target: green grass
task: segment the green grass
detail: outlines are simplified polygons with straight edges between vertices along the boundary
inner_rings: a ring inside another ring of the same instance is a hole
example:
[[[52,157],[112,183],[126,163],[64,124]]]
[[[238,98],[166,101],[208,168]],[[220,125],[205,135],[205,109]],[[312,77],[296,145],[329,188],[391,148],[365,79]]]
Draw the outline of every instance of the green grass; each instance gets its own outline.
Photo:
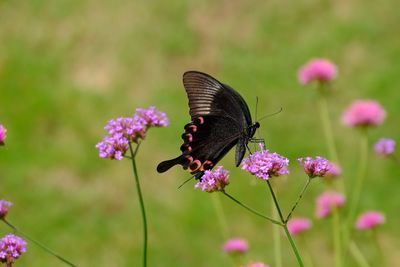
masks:
[[[388,116],[384,125],[370,132],[371,143],[381,136],[399,138],[398,78],[400,61],[398,30],[400,2],[392,0],[376,2],[354,1],[246,1],[241,2],[191,1],[55,1],[38,0],[34,1],[0,1],[0,122],[8,128],[7,145],[0,150],[0,197],[15,202],[8,218],[16,225],[80,266],[139,266],[141,259],[141,219],[129,161],[118,162],[99,159],[94,145],[105,135],[103,127],[110,118],[133,115],[135,108],[155,105],[170,116],[170,128],[151,130],[138,157],[149,222],[149,266],[231,266],[231,261],[220,251],[224,239],[218,226],[210,195],[192,190],[192,183],[177,191],[178,185],[190,175],[178,168],[160,176],[154,169],[158,162],[177,154],[183,125],[189,121],[186,98],[181,81],[183,71],[194,69],[205,71],[236,88],[247,101],[253,113],[256,95],[260,99],[258,113],[262,116],[283,108],[280,114],[262,121],[260,131],[270,149],[286,156],[291,160],[291,175],[283,181],[277,181],[278,193],[285,210],[289,208],[305,180],[295,159],[302,155],[327,155],[315,101],[315,90],[298,86],[296,75],[297,68],[311,57],[328,57],[338,65],[339,73],[330,102],[331,118],[348,189],[351,193],[357,166],[357,132],[340,125],[340,113],[355,98],[370,98],[378,100],[387,110]],[[398,205],[399,169],[395,163],[371,155],[368,174],[360,209],[380,209],[387,215],[387,223],[380,232],[389,266],[396,266],[396,253],[400,238]],[[232,236],[240,236],[249,240],[251,249],[248,258],[273,264],[271,225],[246,213],[223,197],[222,201]],[[232,172],[229,192],[261,211],[269,212],[270,202],[265,186],[234,167],[233,153],[229,153],[222,162]],[[315,221],[315,227],[308,237],[308,244],[314,251],[316,266],[333,266],[330,227],[325,221]],[[28,252],[19,261],[18,266],[61,266],[60,262],[29,243]],[[312,216],[314,211],[314,197],[324,189],[323,183],[317,182],[312,185],[296,214]],[[284,266],[295,266],[295,260],[284,238]],[[372,259],[375,254],[364,235],[358,235],[362,250]],[[9,232],[5,226],[0,226],[1,235]],[[350,259],[346,266],[357,266]]]

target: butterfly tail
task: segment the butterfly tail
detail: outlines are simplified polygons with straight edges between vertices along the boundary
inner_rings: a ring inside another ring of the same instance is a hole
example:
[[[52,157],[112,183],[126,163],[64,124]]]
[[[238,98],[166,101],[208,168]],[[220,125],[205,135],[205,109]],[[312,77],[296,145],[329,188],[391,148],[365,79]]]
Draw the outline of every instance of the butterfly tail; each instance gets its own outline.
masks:
[[[182,164],[182,160],[183,158],[182,156],[178,156],[178,157],[173,159],[164,161],[158,164],[157,168],[157,172],[162,173],[168,170],[172,167],[178,164]]]

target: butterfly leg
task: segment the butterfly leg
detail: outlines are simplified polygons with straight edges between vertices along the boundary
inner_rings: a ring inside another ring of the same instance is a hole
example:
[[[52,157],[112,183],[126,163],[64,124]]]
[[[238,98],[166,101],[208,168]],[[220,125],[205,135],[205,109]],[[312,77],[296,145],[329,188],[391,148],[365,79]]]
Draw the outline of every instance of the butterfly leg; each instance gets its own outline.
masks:
[[[249,142],[254,143],[260,144],[261,149],[265,149],[266,145],[265,144],[265,139],[261,138],[251,138],[249,141]]]

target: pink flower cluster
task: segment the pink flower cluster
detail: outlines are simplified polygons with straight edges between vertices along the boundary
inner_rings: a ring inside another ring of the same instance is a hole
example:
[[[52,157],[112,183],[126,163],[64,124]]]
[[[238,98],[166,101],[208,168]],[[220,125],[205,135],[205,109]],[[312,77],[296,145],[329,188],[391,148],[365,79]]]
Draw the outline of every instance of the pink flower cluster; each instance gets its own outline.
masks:
[[[306,231],[310,229],[312,225],[312,223],[309,219],[303,218],[293,218],[288,221],[287,226],[290,234],[295,235],[299,234]]]
[[[6,138],[6,135],[7,131],[5,127],[1,124],[0,125],[0,145],[4,145],[4,142]]]
[[[317,156],[315,159],[311,158],[312,157],[300,158],[298,160],[302,166],[305,172],[310,178],[319,177],[323,177],[327,174],[330,169],[332,165],[328,160],[322,157]]]
[[[242,169],[247,171],[259,178],[264,179],[262,180],[267,180],[271,177],[276,176],[280,176],[289,173],[288,167],[289,161],[288,159],[276,153],[271,153],[267,150],[263,149],[254,153],[249,156],[242,161]]]
[[[386,113],[382,106],[377,102],[373,100],[356,100],[346,109],[342,116],[342,122],[347,126],[354,127],[365,126],[363,127],[370,126],[377,126],[383,123],[386,116]]]
[[[121,160],[129,148],[129,143],[133,142],[137,143],[140,139],[144,139],[147,131],[151,127],[164,127],[168,126],[168,119],[165,113],[159,111],[154,107],[150,107],[147,109],[138,108],[132,117],[121,117],[115,120],[110,120],[105,127],[109,134],[100,142],[95,146],[99,151],[99,156],[102,158],[107,158]]]
[[[227,253],[244,253],[248,251],[248,243],[244,240],[239,238],[236,238],[226,241],[223,247],[223,250]]]
[[[375,211],[369,211],[360,215],[357,220],[355,227],[359,230],[367,230],[375,228],[385,222],[385,218],[383,214],[379,212]]]
[[[9,208],[12,207],[13,204],[11,202],[4,200],[0,200],[0,219],[1,219],[5,218],[8,213]]]
[[[342,207],[345,203],[345,197],[340,193],[333,191],[327,191],[322,194],[317,198],[316,213],[316,217],[319,218],[323,218],[327,217],[331,214],[333,210]]]
[[[298,74],[298,78],[300,83],[304,85],[310,84],[315,81],[324,82],[328,82],[334,79],[337,75],[337,68],[333,63],[326,59],[322,59],[316,58],[318,59],[313,59],[308,62],[299,69]]]
[[[269,267],[269,265],[267,265],[261,262],[255,262],[251,263],[245,266],[248,267]]]
[[[215,171],[206,170],[201,178],[201,180],[195,184],[195,188],[200,188],[201,190],[209,193],[217,191],[222,191],[229,183],[229,175],[228,171],[224,170],[222,166],[218,166]]]
[[[392,139],[384,138],[380,138],[376,144],[375,142],[374,149],[375,153],[382,156],[388,156],[393,154],[395,150],[396,142]]]
[[[6,266],[11,266],[11,264],[15,262],[15,260],[19,258],[22,254],[26,252],[26,249],[27,243],[21,238],[12,234],[10,234],[0,239],[0,262],[6,263]]]

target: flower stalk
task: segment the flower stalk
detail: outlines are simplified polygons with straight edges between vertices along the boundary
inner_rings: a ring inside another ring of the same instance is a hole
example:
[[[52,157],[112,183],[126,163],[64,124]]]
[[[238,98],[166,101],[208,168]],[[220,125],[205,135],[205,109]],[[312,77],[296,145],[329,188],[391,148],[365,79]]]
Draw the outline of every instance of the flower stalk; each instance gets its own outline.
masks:
[[[135,157],[136,157],[140,144],[140,143],[137,145],[135,150],[133,150],[131,141],[130,143],[129,141],[129,147],[131,155],[131,159],[134,177],[140,206],[143,224],[143,267],[147,267],[147,258],[148,236],[148,232],[146,214],[145,210],[144,201],[141,189],[139,177],[137,169]]]
[[[250,212],[262,218],[266,219],[275,224],[283,226],[283,222],[280,222],[276,220],[264,215],[257,211],[244,204],[229,194],[224,190],[221,190],[222,193],[230,199],[236,203]]]
[[[47,247],[43,244],[30,237],[30,236],[20,230],[4,218],[0,219],[15,232],[19,234],[28,240],[32,242],[45,251],[51,255],[57,258],[61,261],[68,265],[73,267],[77,267],[78,266],[74,264],[70,262],[70,261],[59,255]]]
[[[278,213],[282,223],[281,225],[284,229],[286,235],[288,239],[292,249],[296,257],[298,263],[300,267],[304,267],[304,265],[302,259],[300,255],[293,239],[294,238],[292,238],[287,226],[287,222],[284,218],[280,207],[273,189],[269,180],[267,180],[267,183],[272,196],[275,207]]]

